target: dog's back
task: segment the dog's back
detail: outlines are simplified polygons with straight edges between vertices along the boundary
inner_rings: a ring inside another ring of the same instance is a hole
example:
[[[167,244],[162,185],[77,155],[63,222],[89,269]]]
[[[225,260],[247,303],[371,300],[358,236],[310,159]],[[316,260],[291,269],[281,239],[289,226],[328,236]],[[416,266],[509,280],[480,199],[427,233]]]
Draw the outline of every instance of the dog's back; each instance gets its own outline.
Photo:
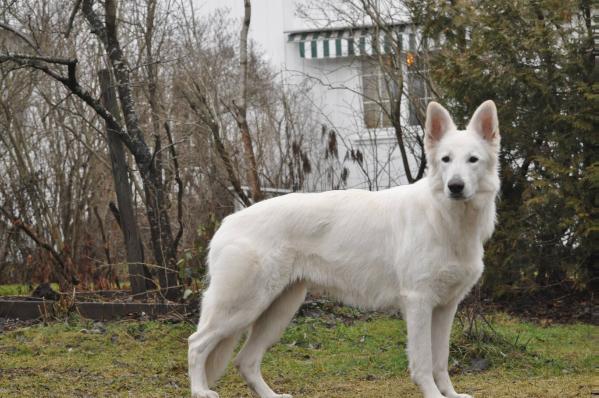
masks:
[[[250,289],[263,290],[261,283],[289,284],[301,280],[308,282],[311,289],[325,292],[351,305],[374,309],[398,308],[397,290],[401,286],[398,280],[397,259],[409,257],[414,249],[422,250],[425,244],[413,244],[419,240],[427,240],[435,231],[431,230],[427,218],[427,211],[432,211],[426,191],[426,181],[422,179],[420,183],[377,192],[358,190],[337,191],[309,194],[291,194],[262,202],[226,218],[212,240],[209,257],[209,275],[227,272],[218,268],[231,266],[221,260],[222,254],[228,251],[243,252],[254,273],[260,275],[260,281]]]

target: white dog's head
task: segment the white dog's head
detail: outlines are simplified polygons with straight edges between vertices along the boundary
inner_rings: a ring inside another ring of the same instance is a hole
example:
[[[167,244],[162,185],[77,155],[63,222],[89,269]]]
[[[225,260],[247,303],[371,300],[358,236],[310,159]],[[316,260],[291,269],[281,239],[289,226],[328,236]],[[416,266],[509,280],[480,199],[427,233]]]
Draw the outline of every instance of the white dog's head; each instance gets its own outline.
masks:
[[[499,188],[498,167],[498,155],[500,138],[496,106],[493,101],[488,100],[478,107],[465,130],[458,130],[447,110],[434,101],[428,104],[425,131],[425,150],[433,189],[438,192],[443,192],[447,198],[458,200],[469,200],[479,193],[496,193]]]

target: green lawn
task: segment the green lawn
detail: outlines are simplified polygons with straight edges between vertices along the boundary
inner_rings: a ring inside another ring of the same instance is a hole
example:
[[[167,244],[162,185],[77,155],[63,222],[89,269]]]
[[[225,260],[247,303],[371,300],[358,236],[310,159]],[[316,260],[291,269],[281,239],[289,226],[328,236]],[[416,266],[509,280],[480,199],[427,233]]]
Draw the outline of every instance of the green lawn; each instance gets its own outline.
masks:
[[[0,333],[0,397],[189,397],[186,369],[187,337],[194,329],[193,325],[182,323],[123,321],[108,323],[103,333],[90,333],[94,326],[90,321],[73,320],[47,325],[37,325]],[[367,321],[344,322],[334,317],[298,318],[288,329],[281,342],[272,349],[265,359],[264,368],[265,377],[277,391],[292,393],[296,397],[419,397],[408,376],[405,349],[405,323],[389,316],[376,315]],[[477,346],[466,341],[456,326],[452,368],[459,373],[454,376],[456,389],[473,394],[477,397],[589,397],[593,383],[597,387],[596,371],[597,365],[598,327],[589,325],[556,325],[545,328],[503,316],[493,316],[493,323],[496,330],[508,341],[518,343],[509,350],[510,346],[494,348],[490,341]],[[230,369],[216,387],[222,397],[250,397],[248,390],[234,369]],[[475,373],[467,372],[471,356],[483,352],[491,365],[486,371]]]
[[[24,295],[28,295],[32,292],[28,285],[22,284],[5,284],[0,286],[0,296],[9,296]],[[55,287],[57,286],[52,286]]]

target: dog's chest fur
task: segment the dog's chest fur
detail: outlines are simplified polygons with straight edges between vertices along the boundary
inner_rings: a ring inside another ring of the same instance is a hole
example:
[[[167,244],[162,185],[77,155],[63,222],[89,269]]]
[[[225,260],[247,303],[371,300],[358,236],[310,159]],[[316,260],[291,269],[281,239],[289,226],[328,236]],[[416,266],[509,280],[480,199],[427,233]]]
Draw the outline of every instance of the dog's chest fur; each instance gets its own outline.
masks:
[[[430,265],[432,272],[422,278],[431,278],[427,281],[421,281],[425,284],[430,282],[431,291],[435,292],[436,298],[440,304],[455,300],[461,300],[479,279],[484,269],[483,260],[484,249],[483,244],[487,236],[491,235],[494,226],[495,210],[494,202],[488,202],[481,205],[475,202],[469,203],[456,203],[452,205],[456,208],[449,212],[437,213],[437,217],[442,217],[442,220],[435,220],[434,225],[439,229],[436,231],[439,247],[436,251],[438,256]]]

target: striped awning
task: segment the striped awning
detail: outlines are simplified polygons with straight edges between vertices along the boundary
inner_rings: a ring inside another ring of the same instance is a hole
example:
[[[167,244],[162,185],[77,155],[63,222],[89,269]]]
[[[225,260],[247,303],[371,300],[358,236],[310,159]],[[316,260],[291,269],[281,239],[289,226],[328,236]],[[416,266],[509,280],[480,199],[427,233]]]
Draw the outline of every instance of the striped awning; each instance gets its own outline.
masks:
[[[288,34],[288,41],[298,43],[300,57],[308,59],[317,59],[334,58],[356,56],[368,56],[393,53],[398,47],[401,49],[403,27],[394,27],[392,32],[381,32],[379,29],[376,33],[372,28],[356,29],[349,29],[329,31],[301,32],[293,32]]]

